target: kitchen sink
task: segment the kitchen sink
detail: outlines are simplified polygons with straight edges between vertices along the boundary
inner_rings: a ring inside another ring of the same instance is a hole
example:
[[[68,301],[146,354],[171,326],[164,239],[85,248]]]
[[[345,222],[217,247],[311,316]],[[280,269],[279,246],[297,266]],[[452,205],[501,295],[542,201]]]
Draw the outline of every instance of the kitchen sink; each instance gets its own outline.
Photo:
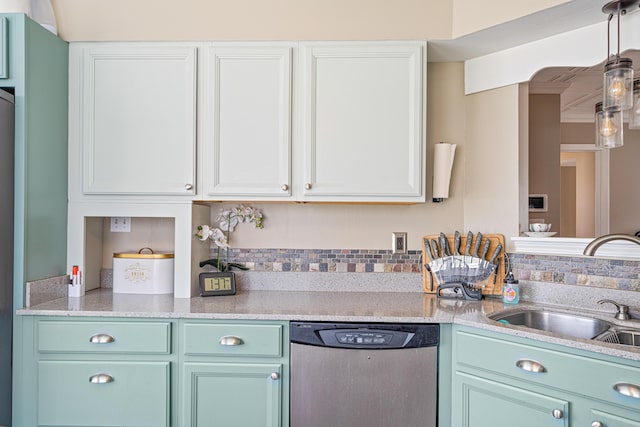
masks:
[[[522,326],[533,329],[551,332],[557,334],[571,337],[587,339],[593,339],[604,334],[612,328],[613,324],[600,319],[578,315],[542,310],[510,310],[507,312],[500,312],[490,315],[489,318],[507,324]],[[640,333],[632,338],[625,335],[619,337],[619,341],[635,339],[640,341]]]

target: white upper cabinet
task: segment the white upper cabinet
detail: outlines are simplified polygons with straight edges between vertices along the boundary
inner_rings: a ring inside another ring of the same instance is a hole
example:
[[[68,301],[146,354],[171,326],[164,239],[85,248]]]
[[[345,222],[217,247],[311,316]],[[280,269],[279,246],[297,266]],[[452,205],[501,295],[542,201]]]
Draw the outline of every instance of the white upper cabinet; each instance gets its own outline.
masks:
[[[200,162],[205,189],[204,199],[222,198],[226,200],[254,198],[259,199],[291,197],[291,103],[292,45],[285,45],[253,43],[214,45],[205,50],[203,110],[201,115],[203,123],[202,154]]]
[[[71,45],[71,129],[76,118],[78,127],[70,130],[71,162],[77,154],[82,165],[82,182],[81,193],[87,195],[194,195],[196,184],[195,156],[196,150],[196,47],[153,43],[91,43]]]
[[[391,43],[364,42],[360,43],[307,43],[301,45],[303,108],[302,144],[303,148],[303,199],[308,201],[425,202],[425,110],[426,44],[421,42]]]

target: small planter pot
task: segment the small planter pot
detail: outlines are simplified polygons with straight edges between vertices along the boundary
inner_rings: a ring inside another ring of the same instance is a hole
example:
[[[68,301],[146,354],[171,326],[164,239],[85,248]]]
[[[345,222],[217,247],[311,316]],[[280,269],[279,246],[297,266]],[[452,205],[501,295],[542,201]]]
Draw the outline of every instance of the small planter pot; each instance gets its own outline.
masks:
[[[204,272],[199,274],[199,283],[200,295],[204,297],[209,296],[213,296],[236,295],[236,285],[234,272]]]

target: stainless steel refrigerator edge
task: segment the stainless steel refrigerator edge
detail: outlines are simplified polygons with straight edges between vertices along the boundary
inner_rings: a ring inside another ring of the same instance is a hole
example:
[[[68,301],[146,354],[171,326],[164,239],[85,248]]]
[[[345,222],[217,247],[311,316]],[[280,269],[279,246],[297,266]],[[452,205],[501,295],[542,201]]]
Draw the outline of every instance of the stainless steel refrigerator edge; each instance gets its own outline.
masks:
[[[11,392],[12,358],[13,272],[14,222],[14,96],[0,89],[0,426],[11,426]]]

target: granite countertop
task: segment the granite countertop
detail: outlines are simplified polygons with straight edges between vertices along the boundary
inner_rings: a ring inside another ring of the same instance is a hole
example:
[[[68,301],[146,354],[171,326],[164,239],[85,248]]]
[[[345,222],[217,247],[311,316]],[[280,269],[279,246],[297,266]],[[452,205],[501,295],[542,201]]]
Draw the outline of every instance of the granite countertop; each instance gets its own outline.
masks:
[[[625,346],[564,337],[553,333],[534,331],[527,328],[499,323],[488,318],[490,314],[506,309],[500,299],[487,298],[476,302],[440,299],[434,295],[416,292],[336,292],[314,291],[240,291],[236,295],[204,298],[174,299],[172,295],[138,295],[114,294],[109,290],[97,290],[79,298],[60,298],[25,309],[18,310],[17,315],[34,315],[163,318],[317,321],[352,322],[427,323],[458,324],[565,346],[632,360],[640,361],[640,347]],[[544,304],[521,303],[516,307],[526,309],[539,308],[563,311],[563,307]],[[591,316],[615,322],[608,313],[590,312]],[[636,319],[626,325],[640,328],[640,323]]]

